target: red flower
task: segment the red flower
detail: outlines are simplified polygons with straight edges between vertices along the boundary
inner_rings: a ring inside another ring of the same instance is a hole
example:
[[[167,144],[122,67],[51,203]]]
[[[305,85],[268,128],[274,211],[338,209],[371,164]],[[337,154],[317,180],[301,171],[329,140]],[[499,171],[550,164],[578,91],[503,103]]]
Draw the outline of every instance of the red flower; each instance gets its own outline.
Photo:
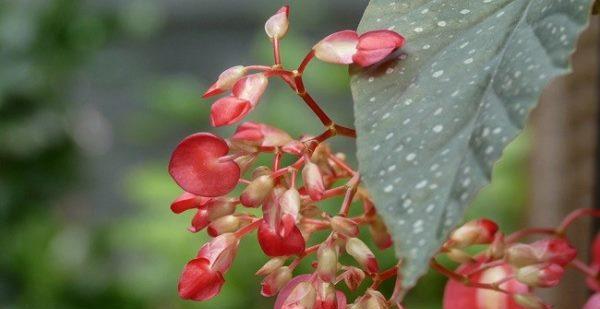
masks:
[[[446,245],[447,247],[462,248],[477,244],[489,244],[494,240],[494,236],[498,229],[498,225],[494,222],[488,219],[479,219],[468,222],[452,232]]]
[[[252,122],[246,122],[239,126],[234,134],[231,138],[232,141],[239,142],[266,147],[270,147],[283,146],[292,141],[292,138],[285,132],[281,130],[264,124]]]
[[[200,196],[198,196],[187,192],[183,192],[175,201],[173,201],[170,208],[174,213],[178,214],[190,209],[198,208],[204,205],[212,199]]]
[[[567,240],[560,238],[553,238],[549,239],[543,239],[530,244],[516,244],[508,248],[506,254],[506,258],[507,262],[516,267],[522,267],[535,264],[544,263],[550,263],[557,264],[564,267],[572,261],[576,257],[577,253],[576,249],[570,245]]]
[[[220,291],[224,283],[223,274],[228,271],[238,248],[239,239],[232,234],[223,234],[203,246],[200,250],[197,257],[186,264],[179,281],[178,290],[181,298],[199,301],[207,300],[217,295]]]
[[[516,303],[512,296],[499,292],[483,289],[469,287],[460,282],[453,280],[449,280],[445,287],[443,303],[444,309],[460,309],[483,308],[487,304],[496,304],[499,308],[512,309],[524,309]],[[513,275],[513,270],[511,266],[507,264],[491,268],[473,275],[468,278],[474,282],[483,283],[492,283],[509,276]],[[530,290],[526,285],[521,283],[514,279],[501,284],[501,288],[512,293],[526,293]],[[482,262],[466,264],[458,268],[457,272],[461,274],[466,274],[478,268],[481,263]]]
[[[247,100],[238,98],[233,96],[228,96],[218,100],[212,105],[210,118],[211,120],[211,124],[216,127],[227,125],[237,122],[244,118],[250,111],[252,107],[251,103]]]
[[[173,153],[169,165],[169,173],[178,185],[188,192],[198,195],[210,197],[221,196],[231,191],[237,185],[240,175],[240,167],[232,160],[220,160],[220,158],[227,154],[229,150],[227,143],[221,138],[209,133],[196,133],[184,139],[177,147]]]
[[[293,225],[287,235],[282,235],[284,230],[283,225],[282,224],[280,229],[270,225],[267,221],[263,221],[259,226],[258,231],[258,240],[261,247],[265,254],[272,257],[279,256],[298,255],[303,253],[305,249],[305,241],[300,231],[296,225]]]

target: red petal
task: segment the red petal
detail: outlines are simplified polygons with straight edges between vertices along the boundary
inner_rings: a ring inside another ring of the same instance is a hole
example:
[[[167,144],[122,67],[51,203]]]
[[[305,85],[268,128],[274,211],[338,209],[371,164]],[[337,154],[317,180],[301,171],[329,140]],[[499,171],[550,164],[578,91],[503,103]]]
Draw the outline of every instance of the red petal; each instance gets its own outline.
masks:
[[[210,223],[210,221],[208,215],[208,210],[205,208],[200,208],[194,216],[192,220],[191,225],[188,229],[190,232],[195,233],[200,231],[207,227]]]
[[[359,37],[357,47],[357,53],[352,57],[353,62],[363,67],[369,66],[382,60],[392,53],[395,50],[403,46],[405,41],[404,37],[395,32],[388,30],[378,30],[364,33]]]
[[[278,256],[297,255],[302,254],[305,249],[305,241],[300,231],[297,226],[293,226],[291,230],[286,237],[283,237],[264,220],[259,227],[258,232],[258,241],[264,253],[269,256],[274,257]]]
[[[286,286],[281,289],[276,300],[274,305],[274,309],[281,309],[285,301],[297,285],[302,282],[307,281],[311,279],[311,275],[306,274],[304,275],[300,275],[295,277],[288,282]]]
[[[211,270],[208,266],[209,262],[203,258],[197,258],[187,263],[180,278],[178,288],[179,296],[184,299],[189,299],[198,301],[202,301],[210,299],[219,294],[224,281],[221,273]]]
[[[210,133],[196,133],[186,138],[177,146],[172,155],[169,166],[169,173],[178,185],[188,192],[198,195],[211,197],[220,196],[228,193],[237,185],[240,175],[240,170],[238,165],[233,161],[229,161],[219,162],[219,158],[227,154],[229,150],[229,148],[224,140]]]
[[[199,196],[186,192],[182,193],[175,201],[173,201],[170,208],[174,213],[178,214],[190,209],[197,208],[207,203],[211,199],[204,197]]]
[[[238,121],[239,121],[248,114],[252,107],[249,101],[235,97],[229,96],[230,97],[225,97],[218,100],[212,105],[211,110],[211,124],[216,127],[225,125],[229,125]]]
[[[349,64],[353,62],[352,57],[356,52],[356,48],[358,41],[358,34],[352,30],[344,30],[331,34],[322,40],[313,47],[315,53],[315,57],[322,61],[337,64]]]
[[[245,100],[249,101],[253,108],[257,104],[266,89],[268,85],[268,78],[264,74],[260,73],[250,75],[246,76],[236,82],[232,89],[232,94],[236,97]]]

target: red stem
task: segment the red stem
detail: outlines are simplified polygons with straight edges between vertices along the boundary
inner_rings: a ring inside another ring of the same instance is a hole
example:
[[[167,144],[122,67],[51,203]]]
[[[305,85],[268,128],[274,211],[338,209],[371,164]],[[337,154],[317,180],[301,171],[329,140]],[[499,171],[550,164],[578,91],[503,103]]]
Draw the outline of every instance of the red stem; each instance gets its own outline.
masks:
[[[237,237],[240,238],[246,235],[251,232],[258,227],[262,219],[256,219],[251,223],[241,228],[233,234]]]
[[[563,235],[568,228],[573,222],[582,217],[587,216],[600,217],[600,210],[589,208],[582,208],[574,211],[569,214],[562,222],[556,230],[556,234]]]
[[[302,74],[311,60],[313,59],[314,55],[314,50],[311,50],[305,57],[301,63],[297,70],[299,74]]]
[[[349,212],[352,202],[358,186],[358,182],[360,181],[360,176],[357,172],[348,182],[347,185],[347,189],[340,211],[340,215],[347,216]]]
[[[506,237],[506,243],[513,243],[523,238],[528,236],[537,234],[550,235],[555,235],[556,233],[557,232],[553,229],[549,228],[530,228],[522,230],[521,230],[514,233]]]
[[[272,43],[273,41],[273,45],[274,57],[275,65],[277,66],[281,65],[281,61],[280,50],[279,41],[277,37],[274,37]]]

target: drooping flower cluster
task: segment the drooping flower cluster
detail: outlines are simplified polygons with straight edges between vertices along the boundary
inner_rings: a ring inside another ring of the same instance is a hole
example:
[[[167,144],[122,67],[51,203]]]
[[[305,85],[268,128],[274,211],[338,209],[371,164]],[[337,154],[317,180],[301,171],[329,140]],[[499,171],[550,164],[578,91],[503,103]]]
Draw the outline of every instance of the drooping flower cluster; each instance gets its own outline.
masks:
[[[174,150],[169,165],[169,174],[184,191],[170,206],[174,213],[195,211],[189,230],[195,233],[205,229],[212,238],[184,268],[178,287],[181,298],[200,301],[211,299],[219,293],[238,250],[240,240],[255,231],[262,251],[270,259],[255,273],[262,277],[261,294],[267,297],[277,296],[274,308],[403,308],[400,263],[383,270],[373,250],[362,241],[359,226],[366,226],[375,245],[382,251],[392,245],[392,240],[367,191],[361,185],[360,174],[348,165],[343,154],[333,152],[324,141],[337,135],[355,138],[355,130],[336,123],[325,113],[304,87],[303,73],[309,62],[315,58],[330,63],[365,67],[384,61],[404,45],[404,38],[391,30],[379,30],[360,34],[350,30],[335,32],[317,43],[295,71],[282,68],[279,46],[288,29],[289,8],[285,6],[276,12],[265,24],[265,30],[273,45],[274,65],[235,66],[225,70],[204,94],[205,98],[224,94],[212,104],[210,118],[211,124],[216,127],[238,123],[257,106],[271,78],[281,78],[307,105],[324,125],[325,131],[315,136],[293,137],[285,131],[262,123],[248,122],[239,124],[234,134],[227,139],[208,133],[197,133],[185,138]],[[545,304],[531,293],[534,288],[555,286],[560,280],[566,266],[574,264],[576,251],[563,236],[564,229],[544,231],[549,237],[530,244],[517,242],[529,231],[506,236],[499,232],[496,224],[489,220],[481,219],[467,223],[454,231],[439,252],[462,265],[454,272],[432,260],[432,267],[450,278],[444,298],[444,309],[482,308],[482,302],[492,301],[504,304],[504,308],[548,308]],[[371,283],[352,304],[338,288],[342,283],[351,291],[359,289],[366,281]],[[293,275],[300,262],[313,257],[314,273]],[[321,202],[342,195],[343,200],[337,212],[320,208]],[[394,293],[388,298],[378,291],[379,284],[390,279],[396,279]],[[464,250],[474,245],[488,245],[485,250],[474,256]],[[258,156],[270,156],[272,163],[268,166],[255,166]],[[316,242],[312,236],[317,231],[330,231],[324,242]],[[600,262],[596,261],[586,270],[597,275],[600,268]],[[348,216],[352,206],[362,209],[360,215]],[[355,262],[345,265],[339,258],[345,254]],[[597,291],[599,285],[596,275],[588,284]],[[282,166],[284,157],[293,158],[293,164]]]

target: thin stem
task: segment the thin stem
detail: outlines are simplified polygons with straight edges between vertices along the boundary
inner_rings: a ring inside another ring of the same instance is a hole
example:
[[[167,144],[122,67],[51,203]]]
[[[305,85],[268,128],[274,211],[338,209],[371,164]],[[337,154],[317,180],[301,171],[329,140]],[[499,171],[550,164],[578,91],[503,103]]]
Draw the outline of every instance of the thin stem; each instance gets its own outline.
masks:
[[[272,70],[272,68],[268,66],[260,65],[249,65],[251,66],[246,66],[245,69],[250,70],[267,71]]]
[[[522,230],[521,230],[514,233],[506,237],[506,243],[513,243],[523,238],[528,236],[537,234],[550,235],[555,235],[556,233],[557,232],[553,229],[549,228],[530,228]]]
[[[311,50],[305,57],[302,61],[300,65],[297,70],[299,74],[302,74],[311,60],[313,59],[314,55],[314,50]]]
[[[590,267],[585,263],[582,261],[578,259],[574,259],[570,264],[571,266],[581,272],[588,277],[596,279],[598,279],[598,277],[599,273]]]
[[[505,261],[503,260],[497,260],[490,262],[481,264],[478,268],[465,274],[465,276],[469,277],[473,275],[481,272],[491,268],[499,266],[505,263]]]
[[[272,41],[273,44],[274,58],[275,65],[277,66],[281,65],[280,47],[279,40],[277,37],[274,37]]]
[[[329,154],[329,158],[337,165],[344,170],[352,175],[356,174],[356,171],[355,171],[348,165],[343,161],[333,154]]]
[[[563,235],[571,224],[575,222],[578,219],[582,217],[587,216],[600,217],[600,210],[596,209],[588,208],[581,208],[583,209],[578,209],[570,213],[562,222],[556,230],[556,234]]]
[[[377,274],[373,277],[373,283],[372,283],[370,288],[375,289],[377,289],[381,283],[391,278],[396,276],[398,268],[399,267],[395,266],[391,268]]]
[[[352,138],[356,138],[356,131],[353,129],[343,126],[336,124],[334,124],[334,130],[335,130],[337,134],[344,136],[350,137]]]
[[[500,288],[494,284],[488,284],[475,282],[471,281],[468,277],[454,272],[446,268],[440,264],[434,259],[431,259],[430,264],[431,268],[435,270],[441,274],[451,279],[459,282],[467,286],[478,288],[487,289],[492,290],[510,295],[511,293],[505,290]]]
[[[282,155],[282,152],[280,151],[276,151],[274,156],[273,165],[273,169],[274,171],[279,170],[280,163]]]
[[[259,226],[260,222],[262,222],[262,219],[254,219],[250,224],[245,226],[241,228],[233,234],[237,237],[240,238],[246,235],[251,232]]]
[[[341,208],[339,212],[340,215],[347,216],[349,212],[351,203],[352,203],[355,194],[358,186],[358,182],[360,181],[360,175],[357,173],[351,178],[347,184],[347,190],[343,200]]]

